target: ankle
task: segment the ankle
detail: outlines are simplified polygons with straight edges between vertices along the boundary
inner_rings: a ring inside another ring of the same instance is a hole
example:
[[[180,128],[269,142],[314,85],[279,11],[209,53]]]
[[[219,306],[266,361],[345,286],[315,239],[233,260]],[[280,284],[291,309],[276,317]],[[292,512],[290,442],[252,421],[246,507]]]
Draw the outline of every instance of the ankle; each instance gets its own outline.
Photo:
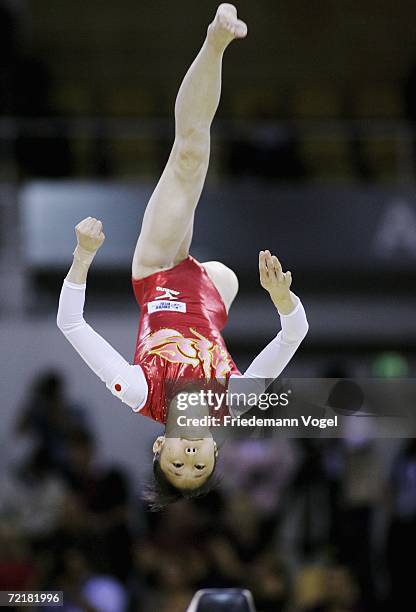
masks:
[[[208,27],[207,31],[206,42],[207,47],[212,51],[218,56],[222,56],[226,48],[230,43],[233,39],[232,37],[228,40],[219,34],[217,30],[214,27],[212,22]]]

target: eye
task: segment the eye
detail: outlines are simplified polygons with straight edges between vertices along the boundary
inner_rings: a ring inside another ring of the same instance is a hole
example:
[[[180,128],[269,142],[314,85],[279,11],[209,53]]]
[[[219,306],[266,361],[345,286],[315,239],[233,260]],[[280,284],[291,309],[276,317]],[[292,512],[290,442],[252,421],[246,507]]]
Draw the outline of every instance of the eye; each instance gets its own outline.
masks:
[[[205,467],[205,465],[203,464],[196,464],[195,467],[197,470],[203,470]]]
[[[172,463],[175,468],[181,468],[183,465],[183,463],[177,461]]]

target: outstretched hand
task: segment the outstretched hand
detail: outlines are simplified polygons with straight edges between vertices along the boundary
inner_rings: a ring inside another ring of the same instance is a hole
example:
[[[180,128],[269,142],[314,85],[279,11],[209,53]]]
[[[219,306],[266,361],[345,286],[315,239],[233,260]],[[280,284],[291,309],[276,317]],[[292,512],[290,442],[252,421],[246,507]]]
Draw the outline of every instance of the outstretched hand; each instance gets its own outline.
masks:
[[[78,223],[75,229],[78,245],[83,249],[92,253],[95,253],[101,246],[105,240],[105,236],[102,230],[102,222],[94,218],[88,217],[87,218]]]
[[[270,250],[259,252],[259,270],[261,286],[268,291],[273,302],[278,309],[283,314],[287,314],[293,309],[294,305],[291,295],[290,289],[292,281],[291,271],[283,272],[282,267],[278,259],[275,255],[271,255]]]

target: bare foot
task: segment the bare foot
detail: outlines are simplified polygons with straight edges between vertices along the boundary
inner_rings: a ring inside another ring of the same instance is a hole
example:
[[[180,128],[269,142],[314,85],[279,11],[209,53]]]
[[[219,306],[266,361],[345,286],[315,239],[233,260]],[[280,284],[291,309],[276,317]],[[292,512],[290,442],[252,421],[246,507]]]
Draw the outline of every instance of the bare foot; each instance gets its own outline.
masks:
[[[218,7],[216,15],[213,21],[208,28],[208,39],[215,44],[223,48],[225,48],[234,38],[244,38],[247,34],[247,25],[241,20],[237,18],[237,10],[235,6],[227,3],[223,3]]]

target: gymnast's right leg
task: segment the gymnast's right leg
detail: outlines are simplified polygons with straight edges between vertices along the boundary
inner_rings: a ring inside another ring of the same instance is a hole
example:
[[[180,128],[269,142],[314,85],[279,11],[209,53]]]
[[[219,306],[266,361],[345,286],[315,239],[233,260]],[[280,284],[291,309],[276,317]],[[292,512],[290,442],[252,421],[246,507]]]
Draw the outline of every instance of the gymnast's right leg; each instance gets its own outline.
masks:
[[[142,278],[162,269],[168,269],[187,256],[192,235],[194,212],[201,194],[208,168],[210,147],[210,127],[220,100],[222,61],[224,50],[233,39],[245,37],[247,30],[246,25],[238,19],[235,7],[230,4],[221,4],[218,9],[214,20],[210,25],[202,48],[185,76],[178,93],[175,106],[175,140],[166,166],[145,211],[140,234],[133,257],[132,268],[132,276],[137,279]]]

